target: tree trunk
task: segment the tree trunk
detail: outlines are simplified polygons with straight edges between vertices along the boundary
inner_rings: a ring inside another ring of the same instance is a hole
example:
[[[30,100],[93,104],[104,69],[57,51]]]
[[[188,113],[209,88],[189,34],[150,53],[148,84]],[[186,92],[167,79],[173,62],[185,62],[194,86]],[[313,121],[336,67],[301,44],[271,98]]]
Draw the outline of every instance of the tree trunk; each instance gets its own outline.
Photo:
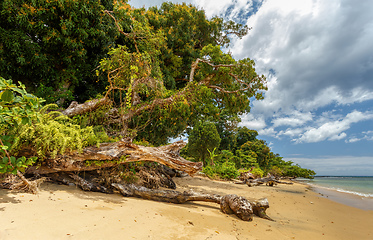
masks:
[[[55,172],[88,171],[105,168],[132,162],[147,161],[160,163],[176,170],[184,171],[191,176],[202,170],[202,162],[191,162],[186,160],[179,155],[179,150],[187,144],[183,141],[179,141],[169,145],[157,147],[146,147],[128,142],[118,141],[120,142],[108,143],[104,143],[100,144],[100,147],[93,146],[85,148],[81,153],[74,151],[61,155],[57,155],[54,159],[50,158],[43,161],[41,166],[32,166],[27,169],[27,173],[32,174],[47,174]]]
[[[222,211],[227,214],[234,214],[241,219],[245,221],[251,221],[254,215],[273,221],[274,220],[267,216],[265,212],[269,205],[267,199],[263,199],[250,201],[243,197],[232,194],[222,196],[214,194],[203,194],[190,191],[181,193],[181,192],[173,190],[152,190],[144,187],[131,184],[122,185],[122,184],[113,183],[112,186],[119,190],[123,196],[130,197],[136,197],[145,199],[179,204],[191,201],[201,201],[219,203]]]

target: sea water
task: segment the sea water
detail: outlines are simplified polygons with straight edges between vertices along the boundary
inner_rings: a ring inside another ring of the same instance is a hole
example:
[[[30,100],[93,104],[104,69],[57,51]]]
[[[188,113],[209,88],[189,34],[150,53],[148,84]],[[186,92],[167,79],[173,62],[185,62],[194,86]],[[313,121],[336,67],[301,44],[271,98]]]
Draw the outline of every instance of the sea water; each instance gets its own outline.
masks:
[[[316,177],[311,180],[303,180],[301,181],[306,182],[312,186],[319,187],[340,192],[354,195],[366,198],[373,198],[373,177],[339,176],[324,176],[322,177]]]

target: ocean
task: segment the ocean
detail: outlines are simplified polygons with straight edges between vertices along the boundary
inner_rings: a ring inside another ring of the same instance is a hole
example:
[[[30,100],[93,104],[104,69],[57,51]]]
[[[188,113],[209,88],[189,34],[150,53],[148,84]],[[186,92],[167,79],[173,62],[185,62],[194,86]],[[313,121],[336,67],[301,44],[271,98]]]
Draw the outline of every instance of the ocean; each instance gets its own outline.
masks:
[[[344,204],[363,209],[368,210],[373,210],[373,176],[368,177],[356,176],[320,176],[310,180],[308,179],[297,179],[297,181],[309,184],[317,192],[324,196],[328,197],[333,200]]]

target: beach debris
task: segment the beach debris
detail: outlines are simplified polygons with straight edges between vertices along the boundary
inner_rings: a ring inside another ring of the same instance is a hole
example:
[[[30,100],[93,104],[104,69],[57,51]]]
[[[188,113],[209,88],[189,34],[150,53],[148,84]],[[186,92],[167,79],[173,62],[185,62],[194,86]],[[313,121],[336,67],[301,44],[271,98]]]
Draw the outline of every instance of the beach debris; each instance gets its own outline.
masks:
[[[234,214],[241,219],[245,221],[251,221],[254,215],[273,221],[275,221],[266,215],[266,210],[269,206],[268,200],[266,198],[257,200],[249,200],[244,197],[233,194],[230,194],[223,196],[215,194],[210,194],[198,193],[191,190],[182,192],[171,190],[163,190],[151,189],[133,184],[123,184],[113,183],[112,186],[118,190],[124,197],[135,197],[150,200],[180,204],[190,201],[197,201],[212,202],[220,204],[221,211],[227,214]]]
[[[234,183],[239,184],[246,184],[250,187],[257,186],[264,184],[266,184],[266,186],[270,186],[272,187],[278,184],[294,184],[291,182],[287,182],[278,180],[278,179],[273,176],[270,175],[262,178],[253,178],[253,175],[247,174],[245,175],[241,175],[240,178],[241,181],[237,182]],[[245,178],[245,176],[248,176],[248,178]]]

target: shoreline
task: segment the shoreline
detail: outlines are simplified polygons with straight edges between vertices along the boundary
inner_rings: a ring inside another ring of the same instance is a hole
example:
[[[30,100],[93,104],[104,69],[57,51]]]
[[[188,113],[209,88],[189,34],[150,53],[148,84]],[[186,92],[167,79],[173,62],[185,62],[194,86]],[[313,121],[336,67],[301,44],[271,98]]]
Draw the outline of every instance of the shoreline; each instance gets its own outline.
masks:
[[[294,180],[292,181],[306,186],[307,186],[315,192],[319,194],[320,196],[345,205],[357,208],[364,210],[368,210],[373,211],[373,197],[366,197],[347,192],[342,191],[338,191],[338,189],[335,189],[317,185],[317,184],[305,182],[301,180]]]
[[[178,191],[191,190],[198,192],[222,194],[236,194],[250,199],[267,198],[270,205],[267,213],[275,222],[255,217],[252,222],[245,222],[232,215],[226,215],[220,211],[220,206],[214,203],[202,202],[194,202],[183,204],[175,204],[152,201],[134,198],[126,198],[118,194],[108,194],[89,192],[85,192],[75,187],[43,183],[37,195],[11,192],[0,188],[0,239],[39,239],[165,239],[222,239],[227,240],[246,239],[250,240],[297,239],[305,240],[310,239],[344,240],[357,239],[373,239],[373,211],[367,211],[337,203],[309,189],[304,184],[296,183],[289,185],[282,184],[272,187],[264,186],[250,187],[232,182],[214,181],[199,176],[195,177],[174,178]]]
[[[327,188],[313,185],[310,185],[313,191],[320,194],[321,196],[329,199],[336,202],[349,206],[365,210],[373,211],[373,198],[371,197],[364,197],[356,195],[349,193],[341,192],[337,190]]]

